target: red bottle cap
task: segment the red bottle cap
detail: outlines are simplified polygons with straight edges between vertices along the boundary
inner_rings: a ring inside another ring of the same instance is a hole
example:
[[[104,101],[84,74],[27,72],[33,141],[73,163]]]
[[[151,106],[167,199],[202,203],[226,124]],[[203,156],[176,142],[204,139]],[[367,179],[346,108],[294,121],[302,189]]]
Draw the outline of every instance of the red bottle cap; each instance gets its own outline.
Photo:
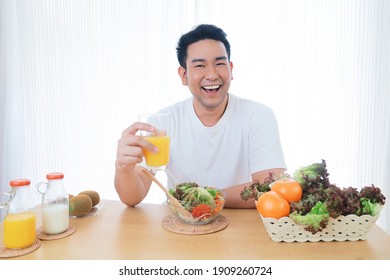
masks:
[[[26,186],[30,185],[30,180],[28,179],[17,179],[10,181],[10,186],[13,187]]]
[[[46,178],[49,180],[53,180],[62,179],[64,178],[64,174],[59,172],[53,172],[55,173],[51,173],[47,174]]]

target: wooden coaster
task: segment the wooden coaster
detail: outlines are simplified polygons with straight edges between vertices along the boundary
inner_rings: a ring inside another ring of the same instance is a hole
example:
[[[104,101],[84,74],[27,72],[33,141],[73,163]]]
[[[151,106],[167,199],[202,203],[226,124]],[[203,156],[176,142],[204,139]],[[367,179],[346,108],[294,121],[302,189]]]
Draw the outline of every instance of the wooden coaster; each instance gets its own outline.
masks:
[[[228,223],[227,219],[223,215],[218,215],[213,221],[208,224],[202,225],[193,225],[184,223],[180,219],[173,215],[169,215],[163,219],[162,226],[163,224],[164,228],[172,232],[181,234],[192,235],[198,235],[214,233],[222,230],[227,227]]]
[[[33,245],[30,246],[25,248],[19,249],[9,249],[4,247],[0,247],[0,258],[9,258],[16,257],[28,254],[34,251],[40,247],[41,245],[41,243],[39,239],[37,238]]]
[[[37,238],[39,238],[41,240],[55,240],[64,238],[73,234],[76,230],[75,226],[73,225],[69,225],[68,229],[64,232],[57,234],[45,234],[40,227],[37,231]]]

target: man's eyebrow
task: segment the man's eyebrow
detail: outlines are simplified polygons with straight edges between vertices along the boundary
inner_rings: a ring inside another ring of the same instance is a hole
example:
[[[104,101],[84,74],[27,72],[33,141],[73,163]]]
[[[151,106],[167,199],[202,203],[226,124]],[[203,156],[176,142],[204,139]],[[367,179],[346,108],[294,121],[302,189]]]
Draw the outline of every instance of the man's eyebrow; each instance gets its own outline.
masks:
[[[193,63],[201,62],[205,62],[207,60],[200,58],[196,58],[191,61]],[[227,57],[225,56],[219,56],[215,58],[216,61],[225,60],[227,60]]]
[[[196,58],[191,61],[193,63],[202,62],[206,61],[204,60],[206,59]]]
[[[227,60],[227,57],[225,56],[218,56],[220,57],[216,57],[215,61],[216,59],[216,61],[223,60]]]

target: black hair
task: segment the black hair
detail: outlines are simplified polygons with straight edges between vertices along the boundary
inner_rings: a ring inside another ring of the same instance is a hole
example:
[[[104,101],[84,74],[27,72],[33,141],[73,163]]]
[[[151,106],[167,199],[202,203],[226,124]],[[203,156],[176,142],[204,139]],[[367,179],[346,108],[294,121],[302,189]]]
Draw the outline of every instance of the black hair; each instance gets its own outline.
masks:
[[[176,50],[177,56],[179,63],[182,67],[186,69],[186,60],[188,55],[187,50],[189,45],[198,41],[206,39],[210,39],[222,42],[226,49],[228,55],[228,59],[230,62],[230,46],[229,42],[226,37],[227,35],[222,29],[213,25],[207,24],[202,24],[195,27],[189,32],[182,35],[178,41]]]

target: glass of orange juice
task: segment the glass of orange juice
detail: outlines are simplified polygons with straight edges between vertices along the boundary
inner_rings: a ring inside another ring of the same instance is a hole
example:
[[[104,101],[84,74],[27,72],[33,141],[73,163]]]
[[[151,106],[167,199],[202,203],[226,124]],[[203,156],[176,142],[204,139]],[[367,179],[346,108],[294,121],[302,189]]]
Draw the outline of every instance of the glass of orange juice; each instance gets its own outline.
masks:
[[[143,137],[148,141],[158,148],[158,152],[154,153],[146,149],[143,150],[146,166],[153,171],[165,170],[169,162],[170,144],[170,139],[169,132],[171,128],[171,122],[169,113],[156,113],[152,114],[144,114],[139,116],[139,121],[141,122],[150,124],[156,127],[156,131],[152,133],[145,131],[140,132]]]

